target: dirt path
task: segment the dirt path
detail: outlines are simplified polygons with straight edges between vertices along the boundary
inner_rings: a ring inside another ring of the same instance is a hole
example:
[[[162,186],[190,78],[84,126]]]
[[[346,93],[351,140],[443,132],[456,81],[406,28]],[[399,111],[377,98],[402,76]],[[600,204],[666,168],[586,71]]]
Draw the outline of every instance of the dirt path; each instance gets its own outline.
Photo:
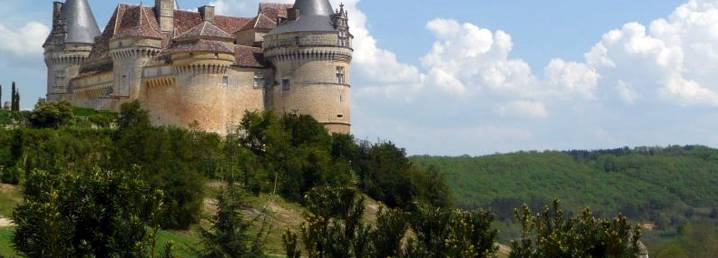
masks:
[[[6,227],[10,227],[15,226],[13,222],[9,219],[3,218],[5,217],[0,217],[0,228]]]

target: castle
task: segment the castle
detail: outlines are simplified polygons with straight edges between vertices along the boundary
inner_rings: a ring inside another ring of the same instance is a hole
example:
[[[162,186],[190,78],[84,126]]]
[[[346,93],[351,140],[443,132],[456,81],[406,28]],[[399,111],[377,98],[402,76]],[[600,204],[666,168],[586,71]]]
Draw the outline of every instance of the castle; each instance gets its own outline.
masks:
[[[47,99],[51,101],[66,100],[77,106],[117,111],[122,103],[138,100],[147,111],[153,124],[184,127],[195,126],[202,130],[225,134],[236,128],[246,111],[270,110],[281,113],[294,113],[311,115],[333,133],[350,133],[350,65],[353,51],[347,13],[342,6],[336,11],[327,0],[296,0],[294,5],[260,3],[256,17],[232,17],[216,15],[214,6],[202,6],[195,12],[175,9],[175,0],[155,0],[154,7],[121,4],[117,6],[104,31],[100,32],[87,0],[67,0],[63,2],[54,2],[52,30],[44,45],[47,70]]]

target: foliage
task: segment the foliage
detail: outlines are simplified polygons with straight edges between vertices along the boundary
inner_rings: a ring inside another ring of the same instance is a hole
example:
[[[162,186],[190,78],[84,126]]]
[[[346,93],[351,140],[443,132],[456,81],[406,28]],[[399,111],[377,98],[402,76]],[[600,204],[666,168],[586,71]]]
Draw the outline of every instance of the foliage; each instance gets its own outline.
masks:
[[[243,199],[241,191],[235,184],[231,183],[226,189],[218,198],[218,212],[212,219],[212,226],[211,230],[202,230],[202,236],[204,240],[204,249],[202,252],[202,257],[213,258],[251,258],[266,257],[263,250],[266,233],[262,230],[255,236],[250,235],[249,230],[251,223],[244,218],[242,214],[242,209],[247,206]]]
[[[554,201],[552,208],[547,206],[539,213],[534,215],[528,206],[516,210],[516,218],[522,226],[522,236],[520,240],[511,242],[512,250],[509,257],[516,258],[538,258],[571,257],[635,258],[640,254],[639,241],[641,234],[639,227],[630,224],[625,216],[619,216],[611,220],[596,218],[588,208],[577,217],[567,217],[560,206],[559,201]]]
[[[32,112],[29,119],[30,125],[34,128],[58,128],[67,125],[74,120],[74,115],[72,105],[68,102],[63,100],[58,102],[39,101]]]
[[[297,257],[303,252],[309,257],[455,257],[492,257],[496,250],[494,246],[496,231],[491,229],[492,217],[489,212],[466,212],[441,208],[422,208],[410,213],[397,209],[379,210],[376,225],[368,225],[362,218],[364,211],[364,198],[358,195],[356,190],[349,188],[318,188],[309,192],[307,196],[308,208],[310,212],[306,216],[307,222],[302,225],[299,235],[289,231],[283,237],[288,257]],[[417,235],[408,239],[408,245],[402,245],[410,229]],[[300,238],[302,246],[298,244]]]
[[[688,208],[700,209],[718,207],[718,172],[718,150],[701,146],[670,147],[662,148],[641,147],[599,151],[541,152],[525,152],[492,155],[481,157],[431,157],[425,156],[413,157],[412,161],[424,167],[435,166],[442,172],[456,197],[456,205],[462,208],[491,207],[501,220],[508,221],[513,217],[512,209],[525,202],[533,209],[539,209],[557,198],[561,199],[566,209],[572,212],[579,212],[586,207],[591,207],[598,216],[621,213],[635,220],[662,221],[659,226],[663,229],[680,227],[680,223],[685,222]]]
[[[494,244],[497,235],[497,231],[491,228],[493,217],[489,211],[472,211],[451,210],[444,208],[423,207],[413,214],[412,228],[416,234],[416,239],[412,240],[407,253],[413,256],[428,257],[493,257],[497,250]]]
[[[158,228],[157,218],[161,204],[162,192],[148,186],[138,178],[136,173],[131,171],[123,172],[104,171],[100,169],[77,174],[53,175],[43,171],[35,171],[29,175],[25,189],[25,201],[14,211],[13,218],[17,226],[13,241],[18,251],[30,257],[147,257]]]
[[[11,97],[11,105],[10,110],[13,112],[19,112],[20,110],[20,97],[19,90],[16,86],[16,84],[13,80],[12,84]]]

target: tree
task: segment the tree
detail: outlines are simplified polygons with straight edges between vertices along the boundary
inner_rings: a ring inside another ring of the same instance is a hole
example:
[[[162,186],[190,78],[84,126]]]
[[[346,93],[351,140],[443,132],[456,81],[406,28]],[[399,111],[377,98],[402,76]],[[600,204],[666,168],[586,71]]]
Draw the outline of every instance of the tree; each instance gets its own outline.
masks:
[[[310,257],[367,257],[370,253],[370,238],[371,232],[369,227],[363,223],[362,218],[364,211],[364,198],[358,195],[356,190],[348,188],[327,188],[319,187],[308,192],[306,198],[307,208],[310,212],[305,217],[307,222],[302,224],[299,236],[303,245],[304,252]],[[300,253],[297,243],[297,235],[289,230],[284,236],[285,249],[290,257]]]
[[[18,112],[20,109],[20,98],[19,89],[17,89],[16,84],[15,82],[12,82],[11,103],[11,111],[16,112]]]
[[[29,122],[33,128],[58,128],[69,124],[73,121],[74,117],[72,106],[69,102],[64,100],[56,102],[40,101],[36,105],[30,116]]]
[[[28,177],[25,187],[25,201],[13,212],[13,219],[17,225],[16,232],[13,239],[16,249],[28,257],[148,257],[154,249],[153,243],[159,228],[157,221],[163,193],[150,187],[139,179],[136,172],[113,172],[100,169],[77,174],[71,173],[55,175],[42,171],[35,171]]]
[[[412,230],[416,233],[416,237],[411,241],[403,257],[474,257],[479,258],[492,257],[496,252],[495,240],[498,232],[492,229],[491,225],[494,219],[492,214],[487,211],[471,211],[451,210],[446,208],[420,207],[414,213],[412,220]]]
[[[536,215],[526,206],[516,210],[516,218],[522,226],[522,236],[520,240],[511,242],[512,250],[509,257],[516,258],[540,258],[563,257],[582,257],[635,258],[640,253],[639,240],[641,235],[639,227],[635,225],[631,225],[625,217],[619,216],[611,220],[594,217],[591,211],[587,209],[577,217],[566,217],[557,199],[551,207],[546,207]]]
[[[265,228],[260,229],[256,236],[250,236],[249,229],[252,224],[242,216],[242,209],[247,206],[243,199],[241,191],[234,183],[230,182],[225,191],[218,196],[218,212],[212,219],[212,228],[209,230],[202,230],[202,236],[204,244],[204,249],[202,252],[202,257],[213,258],[254,258],[265,257],[263,250],[266,234]]]

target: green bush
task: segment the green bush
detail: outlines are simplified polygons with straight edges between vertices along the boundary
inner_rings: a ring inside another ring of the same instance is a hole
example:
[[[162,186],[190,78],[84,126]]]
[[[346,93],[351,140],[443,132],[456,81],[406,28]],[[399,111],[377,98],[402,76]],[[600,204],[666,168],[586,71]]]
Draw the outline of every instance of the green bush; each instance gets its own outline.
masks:
[[[13,219],[17,226],[13,241],[16,249],[28,257],[148,257],[150,251],[154,249],[154,239],[159,228],[157,221],[161,205],[162,193],[141,181],[136,172],[116,172],[95,170],[76,174],[53,175],[42,171],[35,171],[29,175],[25,188],[25,201],[13,212]]]

